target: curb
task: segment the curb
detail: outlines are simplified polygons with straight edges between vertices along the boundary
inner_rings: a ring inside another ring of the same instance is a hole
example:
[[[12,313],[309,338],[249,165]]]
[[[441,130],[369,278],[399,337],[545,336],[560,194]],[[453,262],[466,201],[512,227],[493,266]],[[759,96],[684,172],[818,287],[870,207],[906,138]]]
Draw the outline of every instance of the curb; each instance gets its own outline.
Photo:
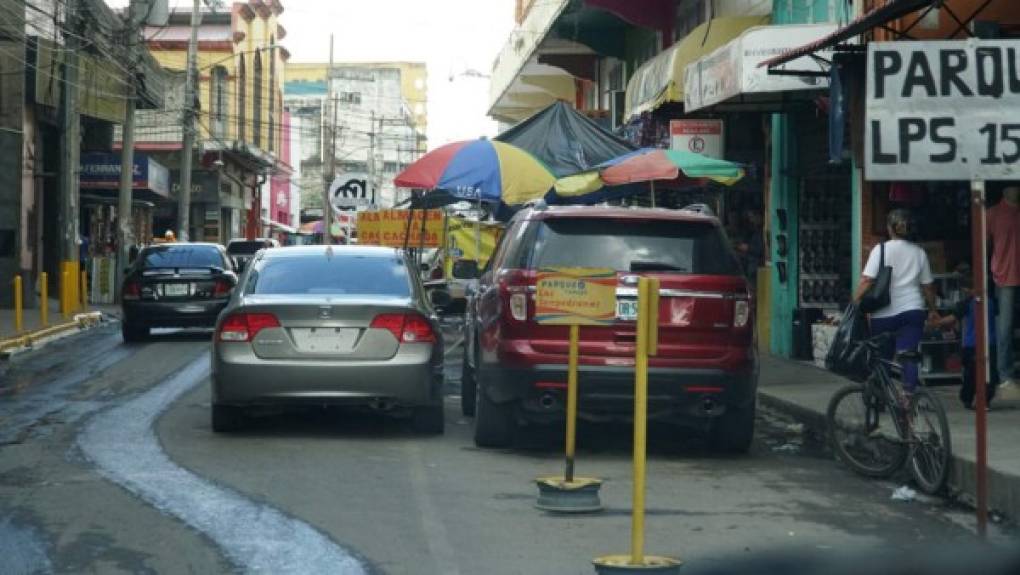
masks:
[[[988,466],[988,497],[990,510],[998,511],[1012,519],[1020,519],[1020,475],[1012,475]],[[762,405],[791,417],[828,442],[828,425],[825,413],[796,404],[759,388],[758,397]],[[954,454],[949,476],[947,481],[949,491],[968,504],[973,505],[976,498],[976,463]]]
[[[27,348],[31,348],[37,343],[75,329],[84,330],[99,324],[104,317],[101,311],[77,314],[73,317],[73,321],[55,325],[11,338],[0,340],[0,354],[10,355]]]

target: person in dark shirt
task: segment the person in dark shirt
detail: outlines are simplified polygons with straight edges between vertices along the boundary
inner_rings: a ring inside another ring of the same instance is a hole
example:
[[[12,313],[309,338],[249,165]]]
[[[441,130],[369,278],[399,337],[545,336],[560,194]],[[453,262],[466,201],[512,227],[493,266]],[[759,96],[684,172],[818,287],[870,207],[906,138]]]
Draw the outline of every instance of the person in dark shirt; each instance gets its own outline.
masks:
[[[968,267],[960,266],[956,272],[960,287],[965,296],[942,321],[943,327],[951,327],[955,324],[960,326],[962,345],[961,355],[963,371],[963,382],[959,394],[962,404],[968,409],[972,409],[975,395],[976,365],[976,344],[975,313],[976,307],[972,287],[972,281]],[[987,390],[987,401],[989,405],[994,397],[999,381],[999,371],[995,361],[997,349],[995,324],[996,308],[995,298],[988,298],[989,312],[988,330],[987,334],[989,350],[989,373]]]

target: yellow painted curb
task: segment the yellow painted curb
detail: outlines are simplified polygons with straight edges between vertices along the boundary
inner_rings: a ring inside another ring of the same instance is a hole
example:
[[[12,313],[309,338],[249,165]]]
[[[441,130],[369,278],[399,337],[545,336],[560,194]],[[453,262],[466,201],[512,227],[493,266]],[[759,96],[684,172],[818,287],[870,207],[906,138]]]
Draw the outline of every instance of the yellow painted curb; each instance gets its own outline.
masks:
[[[41,329],[36,331],[12,338],[0,340],[0,351],[7,351],[7,350],[30,346],[39,341],[46,338],[75,328],[84,329],[97,325],[101,320],[102,316],[101,312],[92,312],[74,315],[73,321]]]

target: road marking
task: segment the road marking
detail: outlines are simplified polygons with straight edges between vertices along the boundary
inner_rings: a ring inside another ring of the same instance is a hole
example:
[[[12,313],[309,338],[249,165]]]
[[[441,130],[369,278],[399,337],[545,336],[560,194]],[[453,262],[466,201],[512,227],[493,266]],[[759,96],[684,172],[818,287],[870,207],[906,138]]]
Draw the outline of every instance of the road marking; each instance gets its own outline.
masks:
[[[422,526],[422,532],[426,540],[430,555],[436,569],[432,572],[448,575],[459,575],[454,552],[450,544],[446,528],[439,515],[436,507],[433,503],[428,493],[428,479],[422,455],[421,445],[416,442],[405,443],[405,450],[409,456],[410,466],[410,481],[412,489],[412,494],[416,502]]]
[[[136,398],[95,416],[78,438],[78,445],[104,476],[160,510],[179,519],[212,539],[233,563],[246,571],[274,573],[338,573],[346,575],[362,575],[367,571],[362,562],[312,527],[269,506],[256,503],[231,489],[216,485],[177,465],[163,451],[154,430],[154,422],[177,398],[210,375],[208,355],[186,366],[164,382]]]

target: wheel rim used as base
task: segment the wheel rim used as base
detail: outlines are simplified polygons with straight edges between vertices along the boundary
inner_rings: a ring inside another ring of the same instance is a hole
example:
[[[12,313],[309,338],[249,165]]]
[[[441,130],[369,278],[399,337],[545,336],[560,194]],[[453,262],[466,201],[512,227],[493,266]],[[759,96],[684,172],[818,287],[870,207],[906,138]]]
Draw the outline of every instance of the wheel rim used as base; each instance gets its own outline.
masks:
[[[676,559],[657,556],[645,556],[641,564],[632,564],[630,555],[610,555],[594,559],[593,563],[598,574],[603,575],[622,575],[656,573],[679,574],[682,562]]]
[[[599,497],[599,490],[603,481],[593,478],[575,477],[572,482],[567,482],[564,477],[543,477],[535,480],[539,490],[539,496],[535,506],[539,509],[555,513],[592,513],[602,511],[603,507]]]

